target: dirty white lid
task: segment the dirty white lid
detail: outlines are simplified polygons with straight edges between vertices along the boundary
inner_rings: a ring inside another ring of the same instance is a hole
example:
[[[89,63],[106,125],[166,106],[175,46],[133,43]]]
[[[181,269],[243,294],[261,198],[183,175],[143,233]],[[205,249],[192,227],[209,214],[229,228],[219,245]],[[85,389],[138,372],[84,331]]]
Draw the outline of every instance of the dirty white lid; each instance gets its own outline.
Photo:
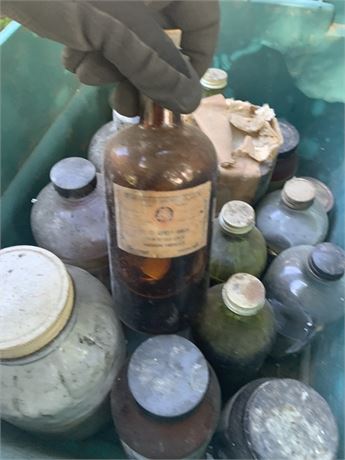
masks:
[[[222,294],[223,302],[230,310],[239,315],[246,316],[251,316],[257,313],[265,304],[265,290],[264,286],[258,278],[246,273],[237,273],[229,278],[229,280],[223,285]]]
[[[226,203],[222,208],[218,217],[219,223],[222,228],[226,233],[235,234],[244,234],[250,231],[254,227],[255,223],[255,212],[253,208],[248,203],[241,201],[237,200],[233,200]]]
[[[209,68],[203,76],[200,82],[203,87],[210,89],[221,89],[226,87],[227,85],[228,77],[227,73],[223,70],[216,68]]]
[[[0,358],[4,359],[17,358],[28,355],[42,348],[55,338],[63,328],[68,320],[72,310],[74,298],[73,285],[65,266],[58,257],[44,249],[32,246],[15,246],[0,250],[0,322],[1,326],[0,349]]]
[[[306,179],[298,178],[294,177],[285,183],[284,187],[281,194],[283,202],[288,206],[294,209],[305,209],[309,207],[313,202],[316,196],[315,189],[313,185],[310,181]]]

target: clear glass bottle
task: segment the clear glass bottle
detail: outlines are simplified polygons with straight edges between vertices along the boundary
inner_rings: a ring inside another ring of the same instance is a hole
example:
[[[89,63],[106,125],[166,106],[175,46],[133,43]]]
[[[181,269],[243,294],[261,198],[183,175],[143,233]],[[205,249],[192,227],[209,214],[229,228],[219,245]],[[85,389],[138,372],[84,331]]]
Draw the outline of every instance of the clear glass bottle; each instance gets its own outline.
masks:
[[[217,171],[216,155],[211,142],[198,128],[180,123],[180,118],[147,99],[140,124],[122,131],[109,142],[105,162],[105,178],[108,214],[112,291],[116,300],[115,307],[120,318],[130,328],[150,334],[177,332],[188,327],[190,318],[200,308],[206,295],[208,284],[208,266],[212,209]]]
[[[176,335],[165,335],[148,339],[138,347],[115,381],[111,397],[112,414],[117,432],[128,457],[138,459],[173,459],[202,458],[209,442],[217,426],[220,414],[221,404],[220,389],[216,376],[197,347],[187,339]]]
[[[62,160],[55,164],[50,172],[50,183],[42,189],[34,202],[31,213],[31,226],[34,237],[38,245],[54,253],[66,263],[85,269],[98,278],[105,284],[109,286],[109,267],[107,247],[106,216],[105,198],[103,177],[96,173],[94,165],[87,160],[79,157],[70,157]]]
[[[97,172],[103,172],[103,165],[107,142],[117,133],[124,128],[129,127],[138,123],[139,121],[139,116],[131,117],[127,117],[113,110],[113,120],[107,123],[100,128],[98,130],[94,135],[91,140],[88,149],[88,159],[95,165]]]
[[[200,82],[203,89],[203,97],[207,97],[212,96],[218,94],[223,94],[227,86],[228,82],[228,77],[227,73],[223,70],[218,68],[209,68],[203,76]]]
[[[121,327],[113,312],[110,295],[102,283],[85,271],[73,266],[65,266],[55,255],[41,248],[30,246],[16,246],[0,250],[0,278],[1,288],[0,311],[2,330],[0,341],[1,415],[3,419],[23,429],[44,435],[76,439],[84,438],[94,433],[110,420],[109,392],[115,378],[125,359],[125,343]]]
[[[211,249],[210,272],[211,279],[216,283],[224,283],[232,275],[239,272],[252,274],[254,276],[259,277],[265,268],[267,260],[267,252],[266,243],[261,233],[255,226],[255,213],[253,208],[248,204],[242,201],[238,201],[234,200],[227,203],[223,206],[217,219],[214,220],[213,227],[213,233]]]
[[[328,230],[328,216],[322,205],[315,198],[315,190],[311,182],[305,179],[298,178],[294,178],[286,182],[282,191],[276,191],[269,194],[261,200],[256,210],[256,222],[257,226],[262,233],[266,241],[269,253],[275,256],[283,250],[294,246],[306,244],[316,244],[325,240]]]
[[[293,320],[300,310],[310,317],[317,327],[338,320],[344,315],[345,307],[345,254],[342,249],[331,243],[323,243],[315,246],[304,245],[288,249],[275,258],[265,275],[264,280],[268,298],[272,300],[272,305],[279,303],[285,306],[285,314],[279,309],[278,314],[283,316],[279,328],[279,334],[288,336],[287,326],[296,330],[306,327],[301,321],[285,326],[283,320],[288,314]]]
[[[228,402],[223,411],[218,431],[215,437],[215,445],[216,458],[225,459],[319,459],[335,459],[338,445],[338,430],[335,419],[329,406],[322,396],[311,387],[297,380],[291,379],[260,379],[249,383],[245,386]]]
[[[254,377],[260,368],[269,352],[274,341],[275,333],[274,318],[270,307],[265,298],[265,290],[263,284],[256,278],[249,274],[239,273],[230,278],[225,284],[215,286],[209,289],[207,301],[198,315],[193,330],[195,341],[217,373],[221,385],[223,396],[227,397],[234,393],[242,385]]]

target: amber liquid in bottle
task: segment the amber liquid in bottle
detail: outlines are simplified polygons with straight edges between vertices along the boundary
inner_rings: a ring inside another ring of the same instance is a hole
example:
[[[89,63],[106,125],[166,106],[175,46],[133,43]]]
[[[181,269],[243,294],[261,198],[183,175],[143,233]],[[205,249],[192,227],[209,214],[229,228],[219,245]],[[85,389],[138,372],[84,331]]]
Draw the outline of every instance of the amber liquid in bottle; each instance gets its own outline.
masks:
[[[211,224],[217,169],[215,150],[209,140],[198,128],[182,125],[179,116],[162,108],[151,101],[146,99],[140,124],[129,128],[116,135],[108,144],[104,165],[107,205],[112,290],[115,308],[121,320],[132,329],[151,334],[172,333],[188,327],[190,318],[200,309],[204,301],[208,285],[208,266],[211,231]]]

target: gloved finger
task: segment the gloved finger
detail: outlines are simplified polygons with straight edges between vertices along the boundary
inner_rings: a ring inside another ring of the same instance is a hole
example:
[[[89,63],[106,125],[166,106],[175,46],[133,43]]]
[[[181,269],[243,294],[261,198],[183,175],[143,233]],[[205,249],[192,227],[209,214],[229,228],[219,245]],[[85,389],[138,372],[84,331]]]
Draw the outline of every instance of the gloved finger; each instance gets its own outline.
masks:
[[[119,83],[113,91],[110,96],[110,103],[114,110],[115,110],[122,115],[129,117],[133,117],[139,114],[140,103],[138,90],[127,80],[124,80]]]
[[[86,52],[80,51],[65,47],[63,51],[62,60],[65,68],[75,74],[82,83],[95,86],[113,83],[124,79],[123,75],[117,70],[115,66],[105,59],[98,51]]]

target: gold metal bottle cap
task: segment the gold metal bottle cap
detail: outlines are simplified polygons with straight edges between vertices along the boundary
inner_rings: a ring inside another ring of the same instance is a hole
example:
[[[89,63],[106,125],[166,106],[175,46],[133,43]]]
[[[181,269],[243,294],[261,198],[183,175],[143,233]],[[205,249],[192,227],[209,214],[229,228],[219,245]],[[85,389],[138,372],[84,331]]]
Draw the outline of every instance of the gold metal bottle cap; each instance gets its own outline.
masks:
[[[306,179],[298,178],[294,177],[285,183],[284,187],[281,193],[282,201],[288,206],[294,209],[305,209],[309,207],[314,201],[316,195],[314,186],[310,181]]]
[[[265,290],[264,286],[258,278],[246,273],[239,273],[230,277],[228,281],[223,285],[222,296],[224,303],[232,312],[242,316],[251,316],[256,314],[265,304]]]
[[[72,281],[65,266],[60,259],[50,252],[44,249],[32,246],[15,246],[0,250],[0,322],[2,331],[0,339],[0,359],[12,359],[22,357],[34,353],[52,341],[62,330],[70,317],[74,302],[74,291]]]
[[[219,223],[224,231],[231,234],[244,234],[249,232],[255,225],[255,212],[253,208],[247,203],[242,201],[234,200],[226,203],[222,208],[218,217]]]
[[[228,77],[227,73],[223,70],[216,68],[209,68],[203,76],[200,82],[202,86],[208,89],[222,89],[226,87],[228,81]]]

